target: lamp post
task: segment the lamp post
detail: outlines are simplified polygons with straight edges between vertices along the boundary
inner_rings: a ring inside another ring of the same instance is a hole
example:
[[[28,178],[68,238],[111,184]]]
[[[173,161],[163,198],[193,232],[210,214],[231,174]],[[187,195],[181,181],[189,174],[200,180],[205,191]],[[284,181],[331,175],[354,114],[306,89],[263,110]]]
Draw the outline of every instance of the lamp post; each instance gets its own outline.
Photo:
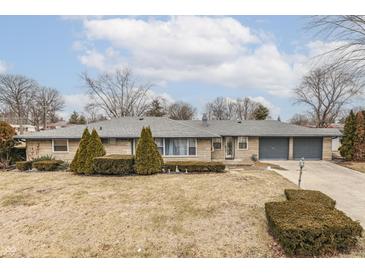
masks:
[[[299,162],[300,171],[299,175],[298,184],[298,188],[302,187],[301,186],[301,181],[302,173],[304,166],[304,156]]]

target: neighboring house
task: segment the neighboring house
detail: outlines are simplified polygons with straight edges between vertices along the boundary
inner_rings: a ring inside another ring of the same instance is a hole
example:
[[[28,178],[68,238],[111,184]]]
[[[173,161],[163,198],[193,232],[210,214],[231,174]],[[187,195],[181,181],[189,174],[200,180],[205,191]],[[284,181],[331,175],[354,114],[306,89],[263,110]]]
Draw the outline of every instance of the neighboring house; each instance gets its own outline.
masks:
[[[73,125],[71,124],[70,124],[66,121],[60,120],[62,121],[54,122],[56,123],[51,123],[47,124],[46,130],[47,128],[47,130],[50,129],[55,129],[68,127]],[[41,130],[45,130],[46,129],[41,128]]]
[[[148,117],[142,118],[126,117],[103,121],[85,125],[77,125],[69,127],[43,131],[16,137],[20,139],[25,139],[27,148],[27,158],[31,159],[43,155],[52,155],[57,159],[71,161],[75,154],[84,128],[96,129],[104,144],[107,154],[118,154],[135,155],[136,146],[142,127],[150,126],[158,148],[165,161],[178,160],[224,161],[234,163],[250,162],[254,155],[260,160],[281,159],[319,159],[330,160],[332,156],[331,146],[332,138],[341,135],[337,129],[329,129],[307,128],[271,120],[257,121],[253,120],[245,121],[219,120],[203,121],[199,120],[179,121],[161,117]]]
[[[22,126],[23,128],[24,133],[32,132],[36,132],[36,127],[32,125],[30,125],[26,124]],[[11,125],[15,130],[17,134],[20,134],[20,125],[15,124],[11,124]]]

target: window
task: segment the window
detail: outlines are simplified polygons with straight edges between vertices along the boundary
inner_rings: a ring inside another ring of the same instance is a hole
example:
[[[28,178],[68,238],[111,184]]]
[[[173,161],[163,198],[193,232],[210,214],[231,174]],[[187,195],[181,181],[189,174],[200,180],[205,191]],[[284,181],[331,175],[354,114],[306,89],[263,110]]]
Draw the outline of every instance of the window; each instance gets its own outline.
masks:
[[[213,138],[213,150],[220,150],[222,147],[222,139],[220,138]]]
[[[247,139],[249,138],[245,137],[238,137],[238,148],[243,150],[246,149],[247,149],[248,145],[248,141]]]
[[[108,138],[102,138],[101,140],[103,145],[104,144],[105,145],[110,143],[110,139]]]
[[[164,151],[163,138],[155,138],[155,142],[159,151],[161,155],[164,155]]]
[[[189,143],[189,155],[196,155],[196,139],[192,138],[187,139],[190,141],[188,141]]]
[[[53,142],[53,151],[56,152],[68,152],[68,140],[66,139],[54,139]]]
[[[164,151],[164,155],[169,156],[195,156],[197,151],[196,148],[196,139],[194,138],[166,138],[165,140]]]

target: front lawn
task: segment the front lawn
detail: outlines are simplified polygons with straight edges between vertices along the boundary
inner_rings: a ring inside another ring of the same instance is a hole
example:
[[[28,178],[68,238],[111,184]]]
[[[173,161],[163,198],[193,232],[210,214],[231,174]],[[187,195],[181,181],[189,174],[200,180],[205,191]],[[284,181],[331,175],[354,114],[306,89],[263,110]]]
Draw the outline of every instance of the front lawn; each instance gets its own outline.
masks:
[[[0,173],[0,257],[274,257],[283,256],[281,250],[268,233],[264,209],[265,202],[284,200],[283,190],[294,185],[273,171],[252,171],[232,170],[225,173],[211,174],[162,174],[151,176],[112,177],[100,176],[89,177],[73,175],[66,172],[20,172],[16,171]],[[365,254],[360,250],[356,257]]]
[[[349,161],[345,161],[343,162],[339,162],[339,165],[355,170],[360,172],[365,173],[365,162],[359,162]]]

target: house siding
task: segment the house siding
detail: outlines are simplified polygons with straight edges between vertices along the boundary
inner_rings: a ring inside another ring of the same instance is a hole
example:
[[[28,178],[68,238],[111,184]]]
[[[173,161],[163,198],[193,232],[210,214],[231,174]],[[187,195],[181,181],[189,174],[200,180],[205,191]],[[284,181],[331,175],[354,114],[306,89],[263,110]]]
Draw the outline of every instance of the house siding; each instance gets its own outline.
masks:
[[[66,161],[72,161],[77,150],[79,144],[79,140],[68,140],[69,152],[53,152],[52,145],[52,140],[28,140],[26,146],[27,160],[31,160],[38,157],[48,155],[52,155],[56,159]],[[165,161],[211,161],[211,139],[197,139],[197,156],[179,157],[163,157]],[[115,154],[132,155],[132,140],[127,140],[117,139],[116,144],[103,144],[107,154]]]
[[[52,140],[28,140],[26,144],[26,150],[27,160],[31,160],[38,157],[48,155],[52,155],[55,159],[59,160],[68,161],[72,161],[79,145],[79,140],[72,140],[68,139],[68,146],[69,152],[53,152],[52,145]],[[131,140],[125,140],[117,139],[116,144],[105,144],[104,147],[107,154],[124,154],[131,155]]]
[[[325,160],[332,160],[332,137],[323,137],[322,155],[322,159]]]
[[[51,155],[56,159],[67,161],[72,161],[79,145],[79,140],[73,140],[69,139],[68,144],[69,152],[53,152],[52,145],[52,140],[27,140],[26,147],[27,160],[31,160],[40,156]],[[175,157],[163,157],[164,161],[212,161],[210,160],[219,161],[225,161],[225,154],[224,137],[222,143],[222,149],[212,151],[212,138],[197,138],[197,156]],[[235,161],[246,162],[250,162],[253,154],[259,155],[259,137],[248,137],[248,150],[238,150],[238,140],[236,136],[235,141]],[[132,155],[132,141],[128,139],[117,139],[115,144],[105,144],[104,146],[107,154],[117,154]],[[322,156],[322,160],[332,160],[332,137],[323,137]],[[289,148],[289,156],[292,156],[292,149]]]
[[[238,136],[235,140],[235,159],[246,161],[251,161],[252,155],[256,154],[258,157],[259,149],[259,138],[257,137],[248,137],[248,148],[243,150],[240,150],[238,147]]]
[[[235,153],[234,160],[238,161],[249,162],[251,161],[252,155],[256,154],[257,155],[258,155],[259,149],[259,137],[248,137],[248,148],[246,149],[242,149],[242,150],[238,148],[238,137],[234,137],[235,147]],[[212,160],[220,161],[224,161],[225,159],[225,138],[222,138],[222,147],[220,150],[216,150],[212,151]]]
[[[192,156],[178,157],[172,156],[168,157],[164,156],[163,160],[167,162],[170,161],[211,161],[212,159],[211,146],[211,139],[204,139],[198,138],[197,141],[197,154],[196,156]]]

